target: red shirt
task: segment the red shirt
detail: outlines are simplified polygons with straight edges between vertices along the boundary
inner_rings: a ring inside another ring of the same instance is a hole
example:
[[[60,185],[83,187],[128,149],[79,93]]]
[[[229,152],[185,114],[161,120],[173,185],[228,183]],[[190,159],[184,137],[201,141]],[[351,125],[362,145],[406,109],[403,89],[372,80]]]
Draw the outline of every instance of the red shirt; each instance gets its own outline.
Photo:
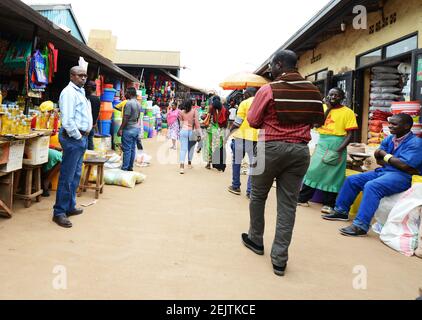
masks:
[[[284,125],[279,122],[275,108],[275,103],[271,86],[269,85],[265,85],[257,92],[248,114],[247,119],[251,127],[256,129],[260,129],[259,140],[268,142],[271,141],[280,141],[294,143],[308,143],[311,139],[311,133],[312,126],[308,124],[298,124]]]

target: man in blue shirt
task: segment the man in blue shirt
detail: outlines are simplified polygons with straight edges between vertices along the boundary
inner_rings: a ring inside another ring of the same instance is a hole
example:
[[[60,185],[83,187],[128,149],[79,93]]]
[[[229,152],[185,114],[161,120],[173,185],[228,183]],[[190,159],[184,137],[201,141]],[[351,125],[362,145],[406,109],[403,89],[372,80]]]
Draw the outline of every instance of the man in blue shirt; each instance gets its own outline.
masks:
[[[84,154],[88,146],[88,137],[93,125],[92,112],[83,88],[87,80],[87,71],[80,67],[73,67],[70,71],[70,83],[61,93],[59,102],[62,127],[59,134],[59,140],[63,150],[63,156],[54,211],[53,221],[62,227],[71,228],[72,224],[67,217],[82,214],[84,210],[76,208],[76,194],[80,181]]]
[[[346,228],[340,229],[342,235],[355,237],[366,236],[370,228],[370,225],[373,218],[382,198],[406,191],[411,187],[412,175],[421,175],[422,169],[422,139],[414,135],[411,131],[413,124],[413,120],[408,114],[399,114],[389,118],[389,127],[392,135],[385,139],[375,154],[378,164],[382,167],[373,171],[349,177],[342,188],[336,202],[336,207],[331,213],[323,216],[324,219],[332,221],[349,221],[349,210],[359,193],[363,190],[363,197],[358,214],[352,225]]]

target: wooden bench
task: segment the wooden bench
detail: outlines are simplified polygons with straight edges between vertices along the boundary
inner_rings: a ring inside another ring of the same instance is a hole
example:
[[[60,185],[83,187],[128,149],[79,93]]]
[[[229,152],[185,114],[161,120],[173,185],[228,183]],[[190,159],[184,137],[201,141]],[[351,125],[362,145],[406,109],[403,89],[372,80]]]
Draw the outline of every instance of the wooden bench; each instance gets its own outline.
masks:
[[[90,159],[88,160],[84,160],[85,171],[80,183],[78,195],[80,197],[82,194],[82,192],[86,192],[87,189],[95,190],[95,199],[99,199],[99,194],[103,194],[103,189],[105,184],[104,179],[104,165],[107,160],[105,159]],[[96,167],[96,173],[97,171],[95,186],[90,185],[93,184],[89,180],[91,173]]]
[[[25,165],[24,163],[22,170],[16,172],[15,175],[16,184],[15,185],[15,190],[14,194],[17,199],[23,199],[25,208],[29,208],[34,200],[37,202],[41,202],[41,197],[43,193],[43,190],[41,186],[41,175],[42,165]],[[18,193],[18,188],[20,180],[20,177],[23,172],[25,175],[25,184],[23,189],[25,193]]]

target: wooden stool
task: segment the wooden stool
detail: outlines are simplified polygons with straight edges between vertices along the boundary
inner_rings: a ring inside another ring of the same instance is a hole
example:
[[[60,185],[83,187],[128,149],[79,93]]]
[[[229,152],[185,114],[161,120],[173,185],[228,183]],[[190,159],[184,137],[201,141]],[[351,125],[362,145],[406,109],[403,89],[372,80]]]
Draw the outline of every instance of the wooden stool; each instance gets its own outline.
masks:
[[[29,208],[31,205],[34,198],[38,202],[40,202],[43,191],[41,187],[41,173],[42,165],[23,165],[23,169],[15,173],[16,175],[16,180],[14,196],[19,199],[23,199],[25,208]],[[17,191],[20,179],[21,172],[25,172],[26,175],[25,178],[24,194],[19,194]]]
[[[11,173],[4,173],[0,172],[0,216],[3,216],[7,218],[11,218],[12,217],[13,199],[13,195],[14,189],[13,185],[14,181],[14,176],[13,172]]]
[[[104,165],[107,160],[105,159],[90,159],[85,161],[84,159],[85,171],[80,183],[78,195],[80,197],[82,194],[82,192],[86,192],[87,189],[95,190],[95,198],[99,200],[99,194],[103,192],[103,188],[105,184],[104,179]],[[90,186],[89,178],[91,173],[94,168],[98,169],[97,170],[97,175],[96,179],[95,186]]]

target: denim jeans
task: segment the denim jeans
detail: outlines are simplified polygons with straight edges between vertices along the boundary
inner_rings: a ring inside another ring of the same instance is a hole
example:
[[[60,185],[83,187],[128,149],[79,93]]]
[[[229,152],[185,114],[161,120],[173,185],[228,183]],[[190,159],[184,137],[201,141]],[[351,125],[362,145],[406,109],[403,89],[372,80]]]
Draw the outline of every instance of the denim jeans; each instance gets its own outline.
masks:
[[[181,146],[180,155],[180,163],[184,165],[186,158],[187,153],[188,155],[188,160],[190,163],[193,159],[194,153],[194,148],[197,141],[193,140],[192,142],[192,137],[193,131],[191,130],[181,130],[180,135],[180,142]]]
[[[254,149],[257,143],[249,140],[239,139],[233,139],[231,145],[233,155],[232,174],[232,187],[235,189],[239,189],[241,186],[240,176],[241,170],[241,165],[244,158],[246,154],[248,155],[250,164],[252,164],[254,160]],[[251,190],[251,175],[249,174],[247,186],[247,194],[250,194]]]
[[[124,129],[123,132],[122,137],[122,141],[123,159],[122,170],[126,171],[133,170],[134,161],[135,161],[138,138],[140,130],[139,128],[131,128],[127,129]]]
[[[63,155],[62,159],[60,175],[56,197],[56,202],[54,208],[54,216],[62,216],[75,210],[76,208],[76,193],[79,186],[82,170],[83,159],[88,143],[88,137],[83,137],[79,140],[63,135],[64,129],[62,128],[59,134],[59,140],[63,150]]]
[[[371,222],[378,208],[382,198],[406,191],[411,187],[411,179],[409,175],[397,172],[387,172],[383,170],[377,170],[348,177],[345,182],[341,190],[337,199],[335,210],[348,216],[351,207],[359,193],[363,190],[363,198],[356,218],[353,224],[366,232],[369,230]]]

